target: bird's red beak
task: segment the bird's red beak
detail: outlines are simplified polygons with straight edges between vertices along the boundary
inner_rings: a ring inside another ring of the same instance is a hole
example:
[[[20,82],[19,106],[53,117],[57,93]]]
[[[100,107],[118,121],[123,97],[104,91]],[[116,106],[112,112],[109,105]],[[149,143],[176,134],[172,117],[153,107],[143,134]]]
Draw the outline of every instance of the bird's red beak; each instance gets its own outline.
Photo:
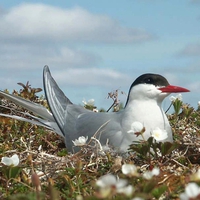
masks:
[[[167,85],[169,86],[159,88],[160,91],[161,89],[162,93],[176,93],[185,92],[189,92],[191,91],[187,89],[182,87],[170,85]]]

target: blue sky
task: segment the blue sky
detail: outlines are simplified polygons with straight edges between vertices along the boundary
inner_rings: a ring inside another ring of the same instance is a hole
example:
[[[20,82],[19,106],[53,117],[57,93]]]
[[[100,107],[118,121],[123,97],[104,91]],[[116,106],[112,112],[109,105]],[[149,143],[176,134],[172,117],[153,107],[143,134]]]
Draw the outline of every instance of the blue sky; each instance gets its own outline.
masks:
[[[170,0],[166,1],[158,0],[124,0],[99,1],[83,0],[63,1],[59,0],[55,1],[25,1],[5,0],[0,2],[0,69],[1,71],[0,80],[2,84],[0,89],[19,89],[18,82],[26,83],[28,80],[33,87],[39,87],[43,88],[42,81],[42,71],[44,65],[49,65],[52,74],[61,88],[73,103],[81,104],[83,99],[89,99],[94,98],[97,106],[107,108],[113,102],[107,99],[107,93],[117,89],[127,93],[132,82],[140,75],[144,73],[158,73],[166,77],[171,84],[189,88],[191,92],[183,95],[184,102],[188,103],[195,107],[200,99],[200,0]],[[126,95],[120,95],[120,100],[125,103]],[[170,104],[168,97],[163,105],[166,107]]]

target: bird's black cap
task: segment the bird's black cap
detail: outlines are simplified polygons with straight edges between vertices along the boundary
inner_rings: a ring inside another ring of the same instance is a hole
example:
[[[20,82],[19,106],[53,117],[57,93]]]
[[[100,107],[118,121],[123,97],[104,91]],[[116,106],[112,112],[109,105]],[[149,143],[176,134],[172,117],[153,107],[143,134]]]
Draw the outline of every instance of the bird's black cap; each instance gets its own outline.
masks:
[[[130,89],[134,86],[138,84],[152,84],[156,86],[165,86],[169,85],[169,84],[166,78],[158,74],[154,74],[149,73],[145,74],[144,74],[138,77],[132,84],[130,88]]]
[[[129,92],[126,104],[124,105],[126,106],[129,99],[130,92],[132,88],[133,87],[139,84],[151,84],[157,86],[168,86],[169,84],[166,78],[158,74],[157,74],[148,73],[144,74],[138,77],[132,84],[129,90]]]

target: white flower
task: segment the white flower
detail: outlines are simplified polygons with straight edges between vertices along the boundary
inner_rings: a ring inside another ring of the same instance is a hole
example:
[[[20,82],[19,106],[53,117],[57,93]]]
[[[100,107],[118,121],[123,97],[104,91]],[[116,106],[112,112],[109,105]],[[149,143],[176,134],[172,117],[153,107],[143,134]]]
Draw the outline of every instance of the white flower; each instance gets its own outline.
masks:
[[[151,134],[154,139],[159,142],[160,141],[162,141],[168,138],[168,132],[167,134],[166,130],[161,130],[161,129],[157,127],[158,128],[155,128],[152,132],[152,134]]]
[[[154,176],[158,176],[160,173],[160,169],[155,167],[152,171],[148,171],[144,172],[143,177],[148,180],[149,180]]]
[[[154,176],[158,176],[160,173],[160,169],[156,167],[155,166],[151,172]]]
[[[115,193],[122,193],[128,196],[130,196],[133,192],[133,187],[130,185],[127,186],[127,180],[123,179],[117,179],[114,175],[110,174],[108,174],[99,178],[96,182],[96,184],[101,190],[100,189],[101,195],[102,197],[106,197],[110,194],[113,189],[117,192]]]
[[[133,186],[131,185],[129,185],[123,188],[120,188],[116,191],[119,193],[125,194],[127,196],[131,196],[133,194],[134,190]]]
[[[186,186],[185,191],[188,197],[193,198],[197,197],[200,193],[200,187],[195,183],[190,183]]]
[[[150,180],[153,176],[151,172],[149,171],[145,171],[147,172],[144,172],[143,176],[145,179]]]
[[[95,108],[91,111],[95,112],[99,112],[98,109]]]
[[[82,102],[84,105],[87,105],[87,103],[85,99],[83,99]]]
[[[191,175],[191,180],[195,181],[199,181],[200,179],[200,169],[197,169],[199,170],[195,173]]]
[[[172,103],[173,102],[176,100],[176,97],[172,96],[170,96],[169,99]]]
[[[71,142],[73,142],[75,146],[81,146],[85,145],[87,140],[88,140],[88,135],[87,137],[81,136],[77,139],[74,139],[76,140]]]
[[[85,99],[82,101],[84,105],[93,106],[94,106],[94,99],[89,99],[86,103]]]
[[[136,177],[138,173],[137,172],[137,167],[135,165],[129,164],[123,164],[122,167],[122,173],[126,175],[134,175],[132,176],[136,175]]]
[[[136,121],[132,123],[131,126],[131,130],[127,131],[129,133],[134,133],[141,132],[144,127],[143,124],[137,121]]]
[[[102,188],[106,188],[108,187],[115,186],[118,190],[118,188],[125,187],[127,184],[127,180],[123,179],[117,179],[114,175],[110,174],[106,174],[108,175],[105,175],[99,178],[96,183],[97,185],[98,186]]]
[[[200,169],[198,169],[198,170],[195,175],[196,175],[197,180],[200,180]]]
[[[12,166],[17,166],[19,163],[19,158],[17,154],[15,154],[11,157],[2,157],[1,163],[5,164],[3,165]]]
[[[182,101],[182,94],[178,94],[178,95],[174,97],[175,96],[171,96],[169,97],[170,101],[174,102],[177,98],[178,100]]]
[[[198,101],[198,105],[200,108],[200,101]]]
[[[180,194],[180,199],[183,200],[189,200],[191,198],[196,198],[199,194],[200,196],[200,187],[195,183],[188,183],[185,189],[185,192]]]

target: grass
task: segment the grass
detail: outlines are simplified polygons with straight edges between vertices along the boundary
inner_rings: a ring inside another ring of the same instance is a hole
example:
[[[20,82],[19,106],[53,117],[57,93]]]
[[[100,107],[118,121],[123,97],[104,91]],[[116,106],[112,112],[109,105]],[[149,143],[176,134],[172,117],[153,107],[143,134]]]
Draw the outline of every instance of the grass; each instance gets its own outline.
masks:
[[[174,114],[168,115],[174,134],[174,143],[164,145],[165,151],[158,145],[156,148],[160,152],[149,156],[149,150],[145,155],[141,149],[146,145],[153,145],[148,142],[133,145],[128,155],[120,155],[111,149],[102,153],[100,152],[97,144],[96,148],[89,146],[85,146],[77,153],[72,154],[67,152],[65,145],[61,138],[52,132],[42,127],[4,117],[0,117],[0,158],[17,154],[20,159],[20,163],[17,167],[0,164],[0,199],[4,200],[8,199],[13,200],[45,200],[47,199],[54,200],[75,199],[80,200],[84,199],[88,200],[105,199],[132,199],[138,197],[145,199],[179,199],[180,193],[184,192],[186,185],[190,182],[194,182],[200,186],[200,178],[197,172],[200,168],[200,108],[196,110],[188,105],[179,100],[173,103],[174,109]],[[120,179],[124,179],[134,188],[131,194],[117,192],[117,188],[114,184],[103,189],[96,186],[96,181],[105,174],[112,174]],[[35,94],[41,90],[38,88],[31,88],[28,83],[25,85],[21,84],[23,89],[18,92],[13,90],[13,93],[41,104],[47,107],[47,103],[43,97],[39,98]],[[25,110],[4,99],[1,99],[1,105],[7,106],[10,110],[1,107],[0,112],[4,113],[15,114],[16,110],[23,111]],[[122,173],[122,167],[124,163],[129,164],[134,164],[137,168],[137,173],[129,175]],[[156,167],[160,169],[159,175],[153,177],[148,180],[142,175]],[[198,197],[192,199],[198,199]]]

